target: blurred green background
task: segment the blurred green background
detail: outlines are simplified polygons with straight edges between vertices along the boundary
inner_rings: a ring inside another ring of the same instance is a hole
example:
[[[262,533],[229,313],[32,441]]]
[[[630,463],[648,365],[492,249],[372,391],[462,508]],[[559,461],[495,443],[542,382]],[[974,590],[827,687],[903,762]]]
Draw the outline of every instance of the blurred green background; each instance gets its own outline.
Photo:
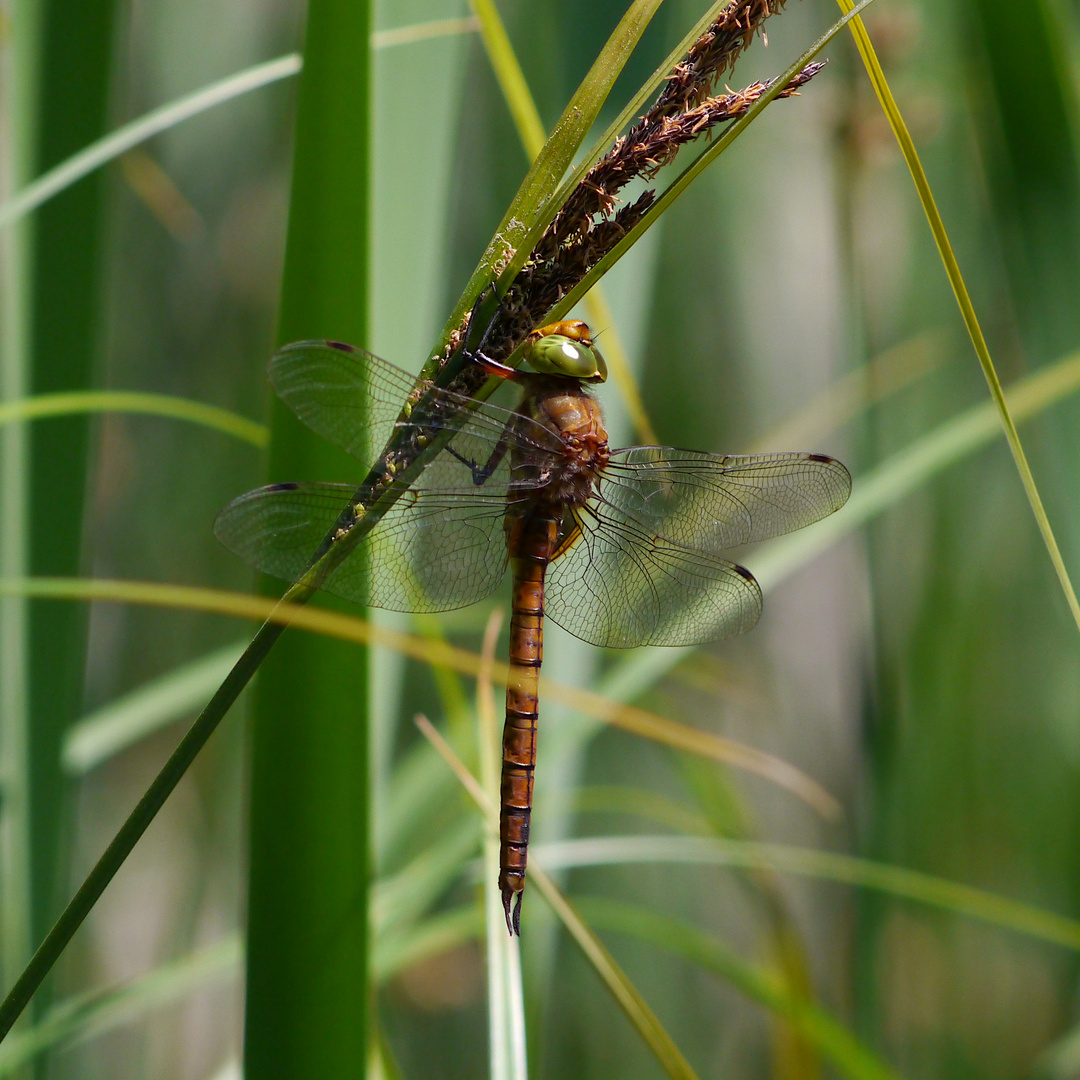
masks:
[[[805,770],[841,801],[842,818],[830,822],[773,784],[543,706],[534,834],[539,846],[576,837],[699,835],[797,845],[912,868],[1080,919],[1080,643],[1001,438],[944,469],[775,586],[753,634],[684,655],[632,699],[647,710],[763,749]],[[827,47],[828,66],[797,99],[775,103],[604,281],[615,335],[627,351],[660,441],[711,451],[813,450],[836,454],[861,479],[988,395],[912,186],[849,37]],[[560,878],[701,1077],[812,1077],[850,1073],[704,962],[618,923],[619,903],[683,921],[819,1004],[901,1077],[1066,1078],[1080,1074],[1076,951],[943,909],[815,878],[648,861],[563,869]],[[0,390],[5,398],[91,387],[177,394],[264,422],[285,236],[296,79],[258,89],[158,136],[63,193],[0,238]],[[1080,347],[1080,204],[1077,6],[1067,0],[879,0],[865,20],[921,155],[1004,382],[1047,369]],[[0,763],[4,786],[0,865],[0,967],[6,987],[243,645],[249,626],[187,610],[0,600]],[[241,1076],[246,825],[246,696],[204,752],[82,930],[35,1008],[39,1021],[72,996],[137,981],[122,1007],[73,1023],[30,1065],[39,1077],[233,1079]],[[372,172],[366,348],[417,372],[529,165],[464,0],[380,0],[374,11]],[[378,1076],[469,1078],[487,1075],[487,1019],[476,812],[411,723],[421,710],[474,762],[474,684],[374,649],[370,682],[374,858],[386,899],[385,956],[375,949]],[[1,576],[72,574],[252,590],[252,575],[212,538],[215,513],[234,495],[268,480],[350,478],[267,475],[266,453],[215,430],[157,417],[115,413],[0,426]],[[110,129],[206,84],[300,47],[305,13],[298,0],[9,1],[0,11],[3,197]],[[533,890],[524,903],[522,959],[533,1077],[656,1078],[664,1073]],[[546,126],[550,128],[624,10],[618,0],[498,4]],[[1074,394],[1041,411],[1021,432],[1068,567],[1080,568],[1080,404]],[[727,82],[735,88],[780,71],[838,16],[826,0],[802,0],[775,17]],[[600,119],[605,124],[705,8],[671,0],[658,13]],[[550,628],[544,668],[561,682],[597,687],[624,662]],[[433,621],[378,614],[380,622],[477,650],[492,601]],[[615,444],[637,441],[616,386],[602,388]],[[122,730],[101,753],[79,752],[76,722]],[[158,690],[132,721],[131,693]],[[385,33],[442,21],[426,36]]]

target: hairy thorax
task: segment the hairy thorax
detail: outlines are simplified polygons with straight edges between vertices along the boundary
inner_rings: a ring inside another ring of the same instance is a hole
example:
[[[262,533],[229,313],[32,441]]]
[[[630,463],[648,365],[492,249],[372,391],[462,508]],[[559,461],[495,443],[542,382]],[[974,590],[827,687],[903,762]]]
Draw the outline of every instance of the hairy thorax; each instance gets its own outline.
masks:
[[[599,404],[581,384],[571,379],[552,377],[531,377],[526,385],[526,395],[518,411],[556,434],[566,446],[565,459],[554,466],[546,465],[540,470],[532,470],[534,477],[541,480],[543,486],[534,503],[547,504],[562,511],[585,505],[590,496],[597,478],[609,459],[608,440]],[[517,462],[519,466],[529,467],[527,462]]]

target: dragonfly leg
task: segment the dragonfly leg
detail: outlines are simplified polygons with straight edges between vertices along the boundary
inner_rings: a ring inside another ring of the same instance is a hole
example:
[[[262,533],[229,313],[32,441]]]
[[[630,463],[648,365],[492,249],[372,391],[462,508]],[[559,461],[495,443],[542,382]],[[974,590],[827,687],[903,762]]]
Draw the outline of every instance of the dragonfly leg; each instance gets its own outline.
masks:
[[[475,460],[467,458],[451,446],[446,447],[447,451],[459,461],[471,470],[474,486],[482,486],[493,473],[507,452],[509,435],[505,432],[502,437],[483,466],[479,465]]]
[[[464,355],[470,357],[476,352],[483,352],[501,309],[501,300],[494,314],[487,324],[475,349],[470,348],[474,327],[481,310],[489,295],[497,291],[495,283],[491,282],[480,292],[470,313],[462,339],[461,350]]]

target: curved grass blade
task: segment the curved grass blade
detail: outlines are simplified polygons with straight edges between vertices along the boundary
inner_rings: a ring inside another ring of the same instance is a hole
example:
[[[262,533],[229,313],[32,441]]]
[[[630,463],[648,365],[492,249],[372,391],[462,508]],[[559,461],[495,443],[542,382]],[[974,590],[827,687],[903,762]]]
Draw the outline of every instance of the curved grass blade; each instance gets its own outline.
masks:
[[[449,19],[435,20],[373,32],[371,36],[371,47],[376,50],[405,45],[440,37],[473,33],[481,28],[475,16]]]
[[[765,970],[742,959],[721,940],[690,925],[645,908],[607,899],[589,897],[576,900],[577,906],[587,914],[592,925],[636,938],[684,958],[690,963],[711,971],[774,1014],[784,1017],[806,1041],[832,1062],[838,1072],[852,1080],[897,1080],[897,1074],[827,1011],[809,1001],[793,995]]]
[[[243,962],[243,941],[238,935],[161,965],[142,977],[114,989],[90,992],[58,1003],[32,1028],[11,1035],[0,1049],[0,1078],[11,1075],[33,1060],[50,1050],[71,1047],[86,1039],[98,1037],[196,993],[220,979],[239,977]],[[476,905],[466,905],[433,916],[401,933],[376,936],[372,957],[372,975],[377,985],[384,984],[402,970],[481,935],[482,919]]]
[[[852,499],[842,512],[802,533],[799,538],[772,542],[763,548],[765,560],[756,564],[764,587],[768,589],[841,536],[845,535],[959,458],[992,440],[1000,429],[993,404],[987,403],[972,408],[885,462],[860,482]],[[265,618],[275,610],[271,602],[255,597],[148,584],[45,580],[33,582],[0,581],[0,595],[17,594],[146,603],[168,606],[193,606],[247,618]],[[15,988],[0,1009],[0,1031],[15,1018],[33,986],[48,970],[50,952],[62,948],[113,874],[111,847],[63,916],[39,951],[40,961]],[[1014,384],[1009,391],[1014,417],[1021,423],[1080,388],[1080,353],[1067,357]],[[630,700],[666,673],[687,653],[684,649],[643,649],[632,659],[618,664],[603,682],[601,699]],[[299,626],[365,641],[373,640],[366,623],[337,614],[288,606],[289,598],[299,595],[293,588],[278,616]],[[216,697],[188,734],[195,740],[182,743],[176,754],[194,757],[221,717],[212,715],[223,699]],[[242,660],[245,670],[270,648],[284,624],[266,624]],[[153,815],[141,804],[114,844],[133,846]],[[465,671],[477,670],[469,655],[447,648],[438,661]],[[146,797],[163,801],[179,777],[170,759],[162,785]],[[387,635],[385,641],[425,660],[432,654],[422,645],[414,649],[404,635]],[[567,693],[566,700],[580,709],[575,693]],[[557,684],[548,684],[547,693],[558,693]]]
[[[554,882],[540,867],[530,865],[530,880],[552,908],[616,1001],[652,1051],[661,1066],[670,1077],[693,1080],[696,1074],[653,1012],[606,948]]]
[[[641,863],[709,865],[767,869],[862,887],[918,902],[1019,932],[1073,950],[1080,950],[1080,922],[992,893],[925,873],[840,854],[771,843],[654,835],[587,838],[539,845],[537,853],[544,865],[552,869],[588,866]]]
[[[252,91],[298,74],[302,66],[302,57],[296,52],[259,64],[207,86],[193,93],[145,114],[90,145],[38,178],[0,206],[0,229],[17,220],[80,179],[135,147],[193,117]],[[475,18],[462,18],[436,21],[372,33],[372,48],[381,49],[442,36],[475,32],[480,26]]]
[[[879,353],[833,382],[764,435],[753,440],[749,448],[751,452],[764,453],[777,446],[824,446],[846,425],[893,394],[922,378],[938,367],[946,358],[945,335],[941,330],[920,332]]]
[[[116,989],[83,994],[55,1005],[33,1028],[13,1034],[0,1049],[0,1077],[12,1075],[43,1053],[60,1045],[71,1046],[84,1039],[103,1034],[150,1012],[181,1000],[212,982],[238,976],[243,952],[241,938],[236,936],[160,966],[146,975]]]
[[[839,512],[794,536],[766,542],[749,562],[765,594],[796,570],[959,460],[992,441],[1001,431],[999,415],[993,402],[985,402],[959,414],[856,479],[852,498]],[[1070,355],[1011,385],[1006,393],[1015,422],[1022,423],[1080,390],[1080,353]],[[693,650],[646,648],[615,664],[602,681],[598,692],[608,700],[631,701],[669,672]]]
[[[235,437],[261,449],[268,445],[269,433],[265,426],[226,409],[187,399],[163,394],[124,391],[95,391],[89,390],[46,394],[0,403],[0,425],[42,418],[83,413],[113,412],[152,415],[185,421],[207,427]]]
[[[477,735],[482,801],[491,811],[484,814],[483,867],[484,926],[488,974],[489,1055],[491,1080],[524,1080],[527,1076],[527,1051],[523,989],[521,980],[520,939],[506,933],[501,896],[498,886],[500,859],[499,820],[494,811],[499,799],[500,769],[500,746],[497,714],[492,681],[495,662],[495,650],[503,618],[501,610],[496,607],[487,621],[481,650],[481,666],[477,678]]]
[[[297,54],[290,54],[252,67],[150,112],[92,144],[38,178],[0,206],[0,230],[11,224],[78,180],[134,147],[192,117],[251,91],[292,76],[300,71],[302,58]]]
[[[283,632],[287,623],[267,620],[259,629],[243,654],[157,775],[38,947],[0,1005],[0,1042],[4,1039],[95,904],[121,867],[166,800]],[[302,585],[293,585],[285,596],[303,605],[314,591]]]
[[[443,835],[393,876],[381,880],[371,889],[370,914],[372,925],[384,932],[390,932],[401,926],[415,922],[444,892],[449,883],[458,877],[467,860],[476,853],[478,838],[477,822],[470,815],[451,825]]]
[[[1077,597],[1032,474],[976,313],[913,141],[890,89],[862,20],[856,16],[851,21],[851,31],[879,101],[893,131],[911,175],[967,330],[989,389],[1026,495],[1074,621],[1080,631],[1080,601]],[[837,0],[839,7],[850,16],[853,12],[851,0]]]
[[[651,790],[620,785],[592,785],[573,789],[572,806],[576,813],[588,813],[621,814],[641,819],[678,833],[701,836],[713,836],[713,829],[704,817],[683,802]]]
[[[839,522],[823,522],[825,530],[816,525],[804,531],[802,547],[775,540],[761,547],[761,558],[753,564],[763,590],[771,588],[801,565],[926,482],[933,475],[995,439],[1001,431],[1000,413],[995,402],[985,402],[961,413],[892,456],[859,479],[852,499],[836,516]],[[1006,393],[1014,420],[1022,423],[1080,389],[1080,352],[1047,366],[1012,385]]]
[[[193,609],[251,619],[266,619],[280,628],[289,625],[364,645],[376,643],[414,659],[476,677],[482,662],[475,654],[435,641],[425,640],[378,626],[359,618],[319,608],[307,608],[302,600],[294,600],[296,585],[278,602],[247,594],[192,587],[94,579],[44,579],[0,580],[0,595],[22,595],[39,598],[111,601]],[[785,761],[757,749],[552,680],[541,679],[541,693],[583,712],[596,715],[603,722],[682,750],[708,757],[756,774],[791,792],[826,817],[838,814],[837,800],[813,779]],[[508,666],[501,662],[493,667],[493,676],[504,685],[508,676]]]
[[[246,643],[240,642],[222,648],[176,668],[86,715],[71,726],[65,737],[62,753],[62,765],[69,776],[83,775],[144,738],[196,710],[223,680],[242,654]]]
[[[401,971],[428,958],[441,954],[465,942],[480,937],[483,931],[483,917],[478,905],[470,904],[439,913],[408,929],[406,933],[377,936],[373,947],[372,962],[372,975],[376,985],[384,984]]]

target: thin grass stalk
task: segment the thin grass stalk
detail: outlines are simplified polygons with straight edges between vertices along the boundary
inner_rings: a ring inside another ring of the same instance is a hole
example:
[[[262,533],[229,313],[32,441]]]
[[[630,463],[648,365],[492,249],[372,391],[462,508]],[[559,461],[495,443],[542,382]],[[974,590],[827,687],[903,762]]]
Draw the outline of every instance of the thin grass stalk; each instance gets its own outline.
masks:
[[[499,877],[499,834],[494,815],[484,814],[484,936],[487,958],[487,1017],[488,1065],[490,1080],[509,1080],[513,1076],[510,1052],[510,1006],[507,964],[504,943],[508,936],[502,929],[502,901],[497,888]],[[495,651],[502,622],[502,612],[496,609],[487,620],[481,652],[482,666],[476,680],[476,756],[480,764],[480,781],[490,805],[496,807],[499,797],[499,761],[496,748],[499,735],[495,704],[495,691],[491,684],[491,670],[495,663]]]
[[[557,915],[616,1002],[639,1033],[666,1073],[674,1080],[697,1080],[696,1074],[644,999],[608,951],[581,918],[555,883],[540,867],[533,864],[530,868],[530,879]],[[418,718],[418,725],[476,804],[484,816],[491,819],[498,818],[499,808],[442,737],[426,719]]]
[[[519,1016],[521,1055],[514,1053],[515,1043],[512,1028],[519,1025],[511,1019],[513,1011],[509,947],[514,942],[505,932],[501,896],[498,888],[500,845],[498,819],[488,812],[484,817],[483,862],[484,869],[483,892],[488,985],[489,1063],[491,1080],[525,1080],[527,1059],[524,1034],[524,1012]],[[481,787],[491,808],[498,806],[500,774],[498,749],[499,743],[496,707],[492,679],[495,651],[502,622],[502,612],[496,609],[489,618],[484,634],[481,652],[482,664],[477,681],[476,702],[478,753]],[[520,987],[514,996],[521,998]]]
[[[257,670],[288,624],[267,621],[254,637],[242,656],[156,777],[56,921],[0,1005],[0,1042],[6,1036],[93,907],[226,713]],[[294,593],[301,600],[303,591],[295,587],[287,595]]]
[[[407,635],[351,615],[305,605],[313,587],[299,582],[278,602],[249,594],[146,582],[85,579],[25,579],[13,581],[0,580],[0,596],[12,594],[44,598],[112,601],[213,612],[248,619],[265,619],[362,645],[377,644],[426,664],[439,664],[475,678],[481,660],[475,653]],[[748,770],[789,791],[826,817],[834,814],[838,803],[820,784],[790,764],[750,746],[695,729],[587,691],[545,678],[540,683],[542,695],[654,741]],[[505,686],[509,669],[504,661],[495,665],[495,679]]]
[[[560,920],[626,1016],[642,1037],[664,1071],[674,1080],[697,1080],[697,1075],[643,997],[622,970],[611,954],[547,873],[535,865],[530,871],[530,879]]]
[[[805,1041],[829,1059],[840,1074],[852,1080],[898,1080],[897,1074],[858,1040],[829,1013],[778,983],[770,974],[744,961],[719,940],[691,926],[646,909],[608,899],[588,898],[577,902],[593,923],[652,944],[684,959],[695,966],[711,971],[734,986],[744,995],[790,1023]]]
[[[5,192],[5,202],[0,203],[0,230],[5,229],[85,176],[151,138],[210,109],[254,90],[297,74],[302,66],[299,54],[289,54],[250,68],[212,84],[150,112],[86,146],[28,184],[24,178],[13,192]]]
[[[0,600],[0,876],[0,977],[10,986],[32,951],[28,716],[29,698],[28,607],[27,600],[9,596]],[[4,113],[0,159],[0,190],[5,195],[23,185],[31,175],[36,104],[39,5],[33,0],[22,0],[12,8],[6,54],[2,59]],[[25,224],[0,235],[0,401],[8,402],[25,397],[31,384],[30,361],[31,228]],[[20,426],[0,431],[0,574],[26,575],[30,566],[28,498],[29,434]]]
[[[66,733],[61,758],[64,771],[71,777],[82,776],[169,724],[188,717],[211,695],[242,655],[246,642],[237,642],[170,669],[164,674],[141,685],[80,718]]]
[[[852,498],[840,511],[793,536],[784,537],[762,544],[749,562],[764,593],[768,593],[799,568],[919,488],[940,472],[992,441],[1001,431],[999,415],[993,401],[967,409],[897,452],[869,472],[857,478]],[[1010,386],[1007,393],[1015,421],[1023,423],[1080,390],[1080,352],[1065,357]],[[617,701],[631,701],[651,687],[694,650],[646,648],[612,666],[598,688],[602,697]]]
[[[644,835],[640,836],[593,837],[538,846],[537,853],[545,865],[555,868],[608,865],[657,864],[712,865],[771,870],[856,886],[913,901],[1019,932],[1072,951],[1080,951],[1080,921],[967,885],[917,871],[847,855],[781,844],[711,838]]]
[[[1040,496],[973,305],[912,138],[885,77],[862,20],[856,15],[851,22],[850,29],[876,94],[895,136],[909,170],[965,325],[989,389],[1026,495],[1074,621],[1080,631],[1080,605]],[[853,9],[852,0],[836,0],[842,11],[850,15]]]
[[[218,81],[150,112],[86,146],[33,181],[8,193],[0,204],[0,230],[17,221],[98,168],[120,157],[135,147],[193,117],[250,92],[294,76],[300,72],[303,61],[299,54],[292,53],[261,63]],[[472,19],[452,19],[372,33],[371,48],[382,49],[440,36],[474,32],[479,25]]]
[[[297,635],[289,636],[262,670],[253,701],[244,1069],[247,1080],[364,1077],[369,1025],[368,893],[370,888],[369,703],[366,650]],[[308,9],[303,73],[299,90],[289,220],[278,329],[278,342],[323,337],[362,342],[367,339],[371,112],[370,5],[364,0],[313,0]],[[270,468],[273,479],[349,474],[357,467],[275,402],[272,406]]]
[[[83,390],[42,394],[0,403],[0,426],[45,418],[91,413],[115,412],[157,416],[201,425],[247,442],[262,450],[269,444],[269,431],[266,426],[222,408],[175,396],[144,392]]]

